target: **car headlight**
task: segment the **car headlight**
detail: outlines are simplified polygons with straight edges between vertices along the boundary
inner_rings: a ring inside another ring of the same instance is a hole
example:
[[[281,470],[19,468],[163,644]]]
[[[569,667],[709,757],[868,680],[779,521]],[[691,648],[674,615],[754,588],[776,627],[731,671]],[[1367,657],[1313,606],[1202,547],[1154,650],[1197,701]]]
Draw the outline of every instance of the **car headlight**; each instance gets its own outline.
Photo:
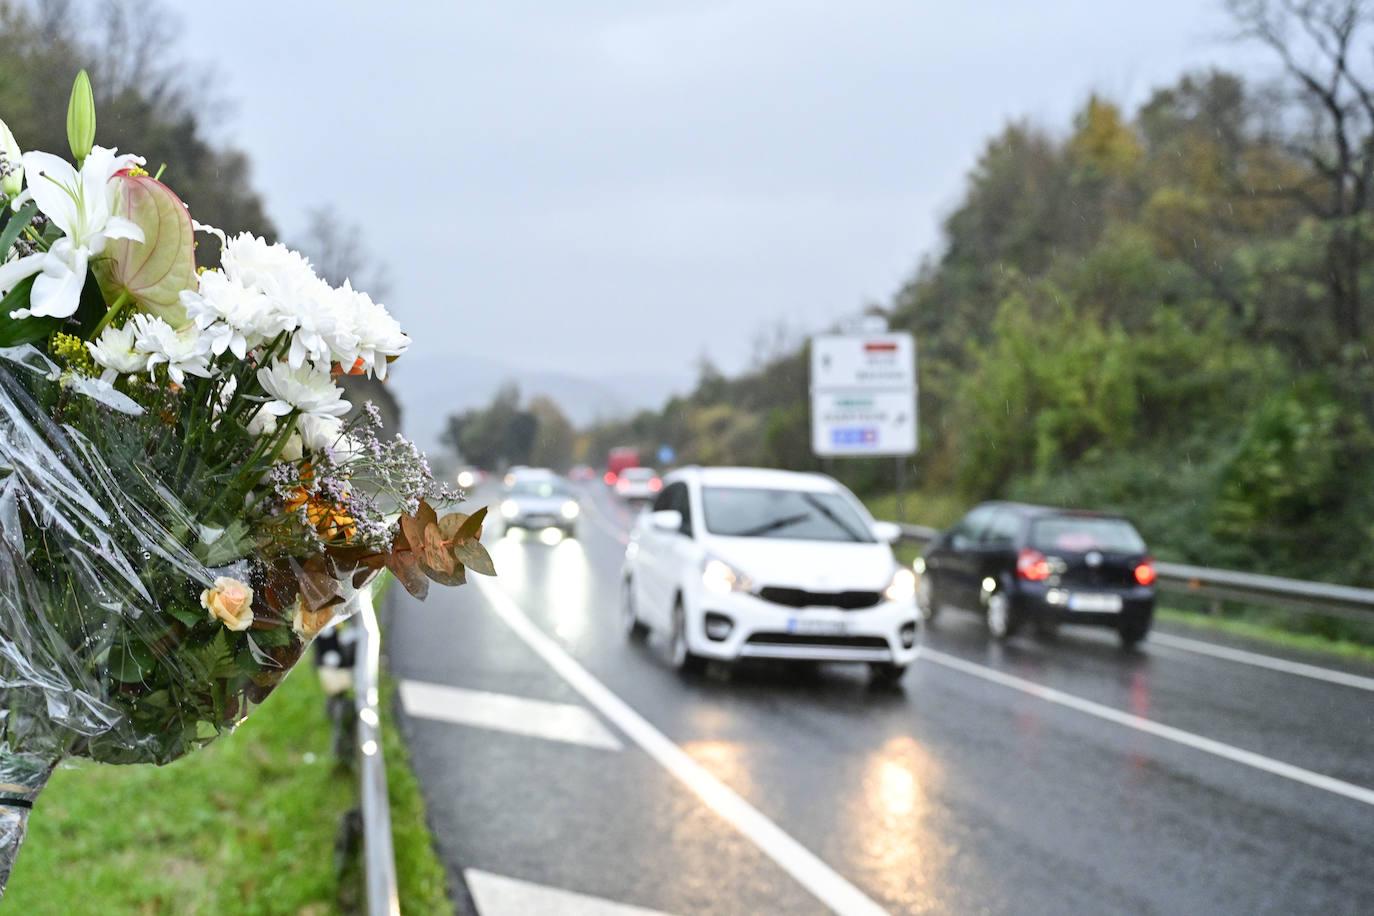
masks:
[[[916,575],[923,575],[926,571],[926,562],[924,556],[918,556],[912,563],[912,569]]]
[[[561,508],[561,514],[565,519],[570,520],[574,519],[579,515],[580,507],[576,501],[569,500],[564,503]]]
[[[708,591],[718,594],[728,594],[732,592],[748,592],[752,590],[752,582],[747,576],[724,561],[710,557],[703,566],[702,575],[702,584]]]
[[[516,517],[519,513],[519,505],[513,500],[508,499],[502,502],[500,506],[501,513],[504,518],[509,519]]]
[[[457,475],[457,483],[460,488],[468,489],[474,486],[476,482],[475,476],[472,471],[464,470]]]
[[[916,577],[913,571],[904,567],[898,567],[891,581],[884,591],[884,595],[889,601],[898,602],[909,602],[914,600],[916,589]]]

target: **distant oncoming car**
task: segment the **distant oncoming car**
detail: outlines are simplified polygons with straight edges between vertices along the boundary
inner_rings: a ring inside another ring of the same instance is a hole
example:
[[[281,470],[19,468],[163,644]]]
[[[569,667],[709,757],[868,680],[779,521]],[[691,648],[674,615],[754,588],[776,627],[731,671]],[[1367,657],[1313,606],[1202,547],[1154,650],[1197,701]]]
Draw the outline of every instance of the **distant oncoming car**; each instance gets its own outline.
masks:
[[[614,485],[615,493],[623,499],[648,501],[656,498],[662,488],[662,480],[654,469],[643,467],[625,468],[619,475]]]
[[[528,471],[521,475],[507,491],[499,509],[507,529],[518,528],[530,530],[559,529],[568,537],[576,536],[576,519],[580,514],[580,506],[571,489],[559,478],[551,473],[537,474]]]
[[[456,481],[459,488],[466,490],[474,487],[481,483],[486,474],[479,468],[472,466],[466,466],[459,469],[456,475]]]
[[[899,532],[894,525],[874,521],[850,491],[824,475],[746,468],[684,468],[668,476],[651,512],[640,515],[628,546],[622,578],[624,622],[630,636],[642,636],[650,627],[671,635],[673,663],[682,670],[700,669],[708,658],[731,661],[743,658],[867,662],[875,679],[895,683],[915,657],[919,623],[914,599],[915,575],[896,562],[889,543]]]
[[[568,473],[569,479],[574,481],[581,482],[592,481],[596,479],[596,473],[594,469],[587,465],[583,464],[574,466]]]
[[[1128,520],[1112,515],[1000,502],[981,504],[933,542],[915,565],[919,575],[918,602],[929,620],[946,604],[983,611],[990,635],[1005,640],[1027,621],[1042,634],[1052,634],[1060,624],[1086,624],[1115,628],[1124,647],[1132,647],[1148,636],[1155,603],[1155,570],[1144,541]]]

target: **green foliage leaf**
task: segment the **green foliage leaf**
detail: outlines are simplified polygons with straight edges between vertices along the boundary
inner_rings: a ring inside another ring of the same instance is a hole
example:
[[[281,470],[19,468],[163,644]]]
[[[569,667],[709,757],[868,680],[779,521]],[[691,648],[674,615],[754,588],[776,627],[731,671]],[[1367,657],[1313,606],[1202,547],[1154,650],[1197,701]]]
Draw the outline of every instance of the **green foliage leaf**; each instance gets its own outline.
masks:
[[[31,277],[22,281],[7,295],[0,299],[0,347],[12,347],[44,340],[61,327],[61,319],[44,317],[19,319],[14,319],[9,316],[12,311],[28,306],[30,292],[35,278]]]
[[[23,231],[32,221],[37,212],[36,204],[31,201],[22,206],[20,210],[9,217],[0,233],[0,261],[1,263]]]

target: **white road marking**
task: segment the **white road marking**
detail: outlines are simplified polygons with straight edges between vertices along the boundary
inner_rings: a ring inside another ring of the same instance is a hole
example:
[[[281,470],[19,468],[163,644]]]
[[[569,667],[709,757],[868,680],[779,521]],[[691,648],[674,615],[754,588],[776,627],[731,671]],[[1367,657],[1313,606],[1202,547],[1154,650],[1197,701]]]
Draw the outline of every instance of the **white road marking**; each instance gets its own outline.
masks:
[[[747,838],[832,911],[849,916],[876,916],[886,911],[709,772],[593,676],[552,639],[545,634],[499,586],[479,578],[474,580],[496,614],[538,655],[593,706],[708,806]]]
[[[1252,752],[1231,745],[1092,701],[932,649],[926,645],[920,658],[1032,696],[1223,758],[1370,805],[1374,805],[1374,790],[1347,782]]]
[[[408,680],[400,682],[401,701],[407,714],[439,721],[507,732],[527,736],[616,751],[624,749],[621,743],[592,713],[579,706]]]
[[[593,492],[587,492],[587,499],[582,503],[592,510],[586,515],[595,519],[598,525],[620,543],[627,544],[629,540],[628,535],[615,525],[614,521],[608,516],[599,503],[598,497]]]
[[[1342,671],[1280,658],[1171,634],[1154,631],[1149,638],[1150,643],[1209,656],[1217,658],[1368,691],[1374,691],[1374,678],[1357,675]]]
[[[473,869],[465,869],[464,878],[480,916],[668,916],[661,911],[619,903],[592,896],[554,888]]]

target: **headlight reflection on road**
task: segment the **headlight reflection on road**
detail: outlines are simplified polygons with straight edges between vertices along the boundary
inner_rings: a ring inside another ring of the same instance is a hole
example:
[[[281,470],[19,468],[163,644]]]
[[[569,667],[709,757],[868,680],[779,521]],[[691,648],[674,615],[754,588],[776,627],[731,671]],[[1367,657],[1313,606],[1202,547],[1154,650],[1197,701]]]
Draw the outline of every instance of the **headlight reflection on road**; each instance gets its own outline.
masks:
[[[941,873],[950,853],[927,822],[930,813],[929,796],[940,775],[939,765],[918,741],[906,735],[888,739],[865,763],[861,783],[862,797],[850,808],[852,819],[848,829],[862,855],[861,867],[880,899],[901,903],[897,910],[909,912],[932,910],[948,889],[941,886]]]
[[[575,643],[588,631],[591,621],[588,607],[590,571],[586,554],[582,544],[574,539],[563,539],[551,551],[549,573],[547,584],[550,608],[552,612],[555,632],[565,644]]]

